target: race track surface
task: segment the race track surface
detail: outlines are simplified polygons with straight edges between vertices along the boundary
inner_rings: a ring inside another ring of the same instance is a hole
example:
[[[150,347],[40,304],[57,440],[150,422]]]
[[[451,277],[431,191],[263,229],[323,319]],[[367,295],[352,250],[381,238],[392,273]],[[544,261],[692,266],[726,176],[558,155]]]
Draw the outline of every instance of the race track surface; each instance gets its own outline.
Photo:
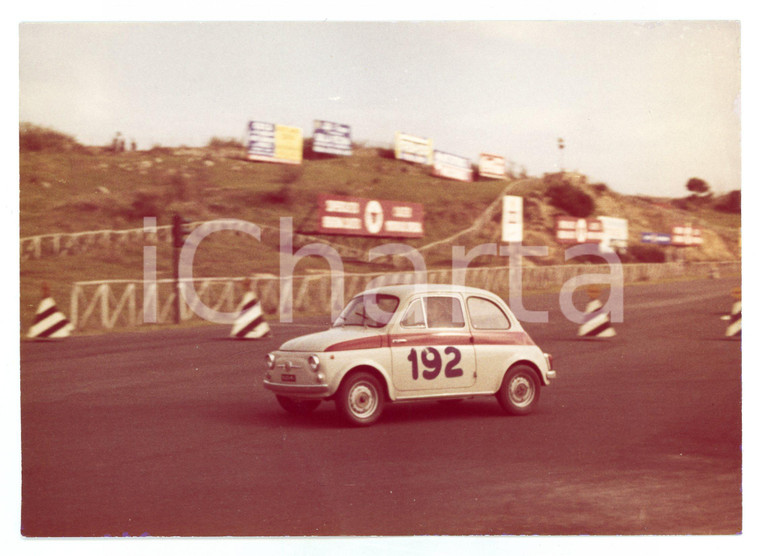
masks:
[[[227,326],[205,326],[155,332],[117,333],[21,344],[22,535],[36,537],[141,536],[492,535],[734,534],[742,530],[741,340],[723,338],[732,299],[728,293],[738,278],[626,287],[624,322],[613,324],[618,336],[603,340],[577,340],[577,327],[559,312],[557,294],[526,297],[527,309],[549,311],[549,324],[525,324],[539,347],[553,354],[558,378],[542,391],[538,412],[526,417],[506,417],[494,399],[471,400],[454,405],[436,403],[390,404],[376,426],[360,429],[345,427],[331,403],[325,403],[308,418],[286,414],[262,384],[265,354],[290,337],[319,330],[321,323],[272,324],[273,338],[257,341],[231,341]]]

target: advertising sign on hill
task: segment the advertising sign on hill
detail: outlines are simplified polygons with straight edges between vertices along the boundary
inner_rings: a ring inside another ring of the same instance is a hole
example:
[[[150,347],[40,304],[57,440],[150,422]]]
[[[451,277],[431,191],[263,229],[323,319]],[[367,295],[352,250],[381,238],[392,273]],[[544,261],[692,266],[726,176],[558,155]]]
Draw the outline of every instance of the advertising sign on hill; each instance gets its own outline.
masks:
[[[467,158],[435,150],[434,154],[433,169],[432,173],[436,176],[462,181],[470,182],[473,178],[473,172],[470,161]]]
[[[600,243],[603,238],[603,227],[602,222],[598,219],[587,219],[568,216],[557,216],[555,220],[555,236],[558,243],[567,244]]]
[[[252,160],[293,164],[298,164],[302,163],[303,139],[302,131],[300,128],[262,122],[250,121],[248,125],[248,152],[247,159]]]
[[[346,156],[352,155],[352,148],[351,129],[349,125],[321,120],[314,120],[313,144],[312,148],[314,152]]]
[[[641,237],[641,243],[649,243],[661,245],[670,245],[672,241],[672,236],[669,234],[653,232],[642,232]]]
[[[400,132],[396,132],[394,150],[396,159],[422,164],[430,165],[433,161],[433,144],[432,139],[427,139],[418,137]]]
[[[320,194],[318,198],[319,212],[319,233],[326,234],[378,237],[419,238],[424,236],[423,204],[361,198],[328,194]]]
[[[602,239],[599,246],[599,251],[605,253],[610,253],[618,251],[622,251],[626,249],[628,244],[628,223],[627,219],[614,217],[600,216],[599,219],[602,223],[603,231]]]
[[[523,198],[519,196],[503,196],[502,226],[502,241],[506,243],[511,242],[522,242],[523,238]]]
[[[481,154],[480,156],[478,170],[479,176],[497,179],[506,179],[506,161],[504,157],[488,154]]]
[[[699,228],[694,228],[689,224],[678,226],[674,226],[672,230],[672,245],[677,246],[688,246],[701,245],[703,242],[701,231]]]

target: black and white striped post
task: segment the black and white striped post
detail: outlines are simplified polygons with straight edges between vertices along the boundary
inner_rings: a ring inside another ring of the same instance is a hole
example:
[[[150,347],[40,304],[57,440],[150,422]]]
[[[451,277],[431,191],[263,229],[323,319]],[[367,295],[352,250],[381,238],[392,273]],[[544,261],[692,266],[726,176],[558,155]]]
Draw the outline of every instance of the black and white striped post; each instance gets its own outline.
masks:
[[[246,281],[246,292],[242,301],[238,309],[239,315],[234,322],[231,333],[231,337],[239,339],[258,339],[270,334],[270,328],[264,317],[261,305],[257,297],[250,289],[250,282]]]
[[[732,290],[732,295],[736,300],[733,304],[731,314],[727,316],[727,320],[729,320],[729,324],[725,332],[726,337],[741,337],[741,322],[742,318],[741,313],[741,289],[737,287]]]
[[[55,302],[51,296],[48,285],[43,282],[42,289],[42,300],[39,305],[33,323],[30,328],[27,337],[33,339],[55,339],[64,338],[70,336],[74,326],[57,307]]]
[[[603,304],[598,298],[600,292],[598,286],[590,286],[587,291],[590,299],[584,312],[584,319],[579,328],[578,332],[578,336],[582,338],[606,338],[615,336],[616,332],[612,326],[609,312],[603,310]]]

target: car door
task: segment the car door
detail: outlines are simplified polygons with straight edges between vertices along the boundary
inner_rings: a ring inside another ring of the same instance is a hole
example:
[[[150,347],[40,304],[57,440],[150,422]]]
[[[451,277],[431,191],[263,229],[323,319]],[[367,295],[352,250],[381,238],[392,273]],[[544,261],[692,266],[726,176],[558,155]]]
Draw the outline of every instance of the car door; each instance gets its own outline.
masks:
[[[476,376],[476,361],[471,332],[465,318],[461,298],[454,294],[430,294],[420,294],[412,300],[390,334],[393,383],[401,398],[440,393],[452,393],[466,389],[474,385]]]

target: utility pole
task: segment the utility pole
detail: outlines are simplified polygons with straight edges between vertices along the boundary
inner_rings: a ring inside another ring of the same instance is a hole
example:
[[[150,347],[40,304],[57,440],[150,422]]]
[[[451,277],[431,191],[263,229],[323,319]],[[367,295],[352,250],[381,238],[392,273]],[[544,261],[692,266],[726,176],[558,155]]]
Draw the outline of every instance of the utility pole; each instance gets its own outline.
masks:
[[[180,303],[181,305],[181,292],[179,278],[179,262],[181,250],[188,233],[189,233],[188,222],[177,213],[173,213],[172,227],[173,249],[173,274],[175,294],[174,305],[174,320],[175,324],[179,324],[181,320]]]

